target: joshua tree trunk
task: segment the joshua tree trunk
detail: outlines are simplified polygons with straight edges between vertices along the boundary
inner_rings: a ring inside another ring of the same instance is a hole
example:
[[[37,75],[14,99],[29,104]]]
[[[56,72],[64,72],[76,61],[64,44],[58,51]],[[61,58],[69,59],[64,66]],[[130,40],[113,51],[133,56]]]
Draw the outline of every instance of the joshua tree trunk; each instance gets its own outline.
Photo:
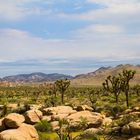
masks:
[[[128,108],[129,106],[129,97],[128,93],[129,95],[128,91],[125,92],[126,98],[126,104]]]
[[[64,104],[64,92],[62,92],[61,95],[61,103]]]

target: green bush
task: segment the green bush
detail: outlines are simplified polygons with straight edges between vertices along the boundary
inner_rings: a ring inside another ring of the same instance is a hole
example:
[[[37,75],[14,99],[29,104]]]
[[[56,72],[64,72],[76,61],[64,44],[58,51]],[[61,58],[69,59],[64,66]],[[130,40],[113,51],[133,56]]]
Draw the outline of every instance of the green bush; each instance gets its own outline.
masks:
[[[42,121],[36,124],[35,127],[37,131],[42,132],[51,132],[52,130],[52,128],[50,124],[47,120],[42,120]]]

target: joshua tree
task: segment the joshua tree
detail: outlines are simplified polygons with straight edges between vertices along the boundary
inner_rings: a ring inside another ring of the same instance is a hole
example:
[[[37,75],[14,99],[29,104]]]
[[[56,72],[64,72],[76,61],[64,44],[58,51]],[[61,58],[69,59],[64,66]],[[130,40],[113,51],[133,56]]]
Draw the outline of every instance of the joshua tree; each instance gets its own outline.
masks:
[[[119,77],[115,76],[108,76],[104,83],[103,84],[103,88],[107,91],[113,94],[114,94],[116,101],[117,105],[118,103],[118,99],[119,95],[121,92],[121,81]]]
[[[130,70],[123,70],[123,72],[119,74],[119,76],[121,80],[121,88],[124,93],[125,93],[126,99],[126,104],[128,108],[129,106],[129,96],[130,84],[130,80],[133,79],[134,75],[135,75],[136,71]]]
[[[61,102],[63,105],[64,101],[64,95],[66,91],[70,85],[70,81],[66,79],[64,80],[57,80],[55,83],[56,87],[61,94]]]

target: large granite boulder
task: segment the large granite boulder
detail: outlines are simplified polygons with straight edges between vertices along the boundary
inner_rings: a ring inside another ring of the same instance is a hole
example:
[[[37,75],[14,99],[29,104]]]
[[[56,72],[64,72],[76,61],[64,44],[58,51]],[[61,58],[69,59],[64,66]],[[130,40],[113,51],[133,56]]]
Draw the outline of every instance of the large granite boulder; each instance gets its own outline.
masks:
[[[140,122],[132,122],[122,127],[122,131],[121,129],[122,134],[131,135],[136,135],[140,134]]]
[[[6,128],[6,127],[3,121],[5,119],[3,118],[1,119],[0,120],[0,132],[5,130]]]
[[[129,125],[131,132],[133,135],[137,135],[140,134],[140,122],[133,122],[129,123]]]
[[[18,128],[25,120],[24,116],[16,113],[12,113],[8,115],[3,119],[3,121],[6,127],[11,128]]]
[[[39,138],[37,132],[33,126],[25,124],[22,124],[18,129],[14,129],[6,130],[0,133],[0,140],[39,140]]]
[[[44,108],[42,111],[44,115],[51,115],[64,114],[68,114],[68,115],[72,114],[76,112],[76,110],[73,110],[72,107],[68,106],[58,106],[56,107]]]
[[[93,111],[93,108],[87,105],[81,105],[77,106],[76,110],[79,111],[83,111],[88,110],[89,111]]]
[[[103,121],[103,116],[99,113],[92,112],[88,111],[83,111],[79,112],[72,114],[71,115],[67,117],[67,120],[71,122],[79,122],[79,123],[83,121],[85,121],[85,124],[86,122],[89,128],[90,128],[94,127],[92,128],[100,127],[102,125]]]
[[[40,122],[41,118],[42,120],[43,115],[41,111],[37,110],[30,110],[26,112],[24,116],[25,116],[25,122],[29,124],[34,124],[38,122]]]
[[[27,140],[39,140],[39,138],[38,134],[36,130],[32,125],[26,124],[23,123],[17,130],[18,130],[24,134],[25,136],[26,134]]]
[[[10,130],[6,130],[0,133],[0,140],[27,140],[26,136],[20,131],[16,129],[12,129]],[[28,138],[28,140],[29,140],[29,139]]]

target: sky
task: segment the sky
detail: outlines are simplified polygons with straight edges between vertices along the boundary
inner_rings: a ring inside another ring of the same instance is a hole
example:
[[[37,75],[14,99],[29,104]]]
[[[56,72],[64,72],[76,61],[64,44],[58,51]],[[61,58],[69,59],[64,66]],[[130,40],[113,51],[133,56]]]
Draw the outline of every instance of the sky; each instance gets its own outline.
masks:
[[[113,66],[121,64],[140,64],[140,0],[0,0],[0,77],[17,74],[37,72],[52,73],[61,73],[73,75],[84,73],[91,72],[102,66]]]

